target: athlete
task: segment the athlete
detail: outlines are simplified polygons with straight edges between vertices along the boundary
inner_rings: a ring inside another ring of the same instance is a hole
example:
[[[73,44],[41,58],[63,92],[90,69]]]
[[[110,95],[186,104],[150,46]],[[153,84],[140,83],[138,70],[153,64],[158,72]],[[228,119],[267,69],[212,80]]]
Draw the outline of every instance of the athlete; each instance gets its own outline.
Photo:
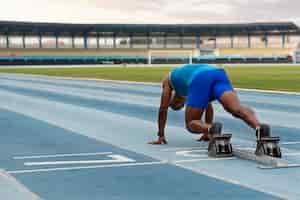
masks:
[[[182,109],[186,103],[185,118],[185,124],[188,131],[195,134],[202,134],[202,136],[199,140],[209,141],[209,132],[214,129],[213,118],[213,107],[211,101],[218,100],[226,111],[230,113],[235,117],[241,119],[256,131],[257,138],[260,131],[260,123],[251,109],[240,104],[240,101],[232,86],[224,69],[218,67],[213,65],[203,64],[189,64],[172,70],[162,83],[162,90],[161,99],[158,117],[158,138],[159,139],[148,143],[153,144],[167,144],[165,133],[165,128],[167,120],[167,114],[169,106],[176,111]],[[205,119],[201,120],[203,115],[205,115]]]

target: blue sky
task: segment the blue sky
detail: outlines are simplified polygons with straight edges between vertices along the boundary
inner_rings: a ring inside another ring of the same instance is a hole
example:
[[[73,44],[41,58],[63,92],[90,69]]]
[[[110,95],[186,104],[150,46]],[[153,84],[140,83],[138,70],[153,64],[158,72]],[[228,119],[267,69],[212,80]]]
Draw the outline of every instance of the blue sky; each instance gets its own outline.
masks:
[[[5,2],[5,10],[3,6],[0,13],[0,20],[55,22],[86,23],[233,23],[248,22],[271,21],[293,21],[300,25],[300,0],[204,0],[134,0],[56,0],[10,0]]]

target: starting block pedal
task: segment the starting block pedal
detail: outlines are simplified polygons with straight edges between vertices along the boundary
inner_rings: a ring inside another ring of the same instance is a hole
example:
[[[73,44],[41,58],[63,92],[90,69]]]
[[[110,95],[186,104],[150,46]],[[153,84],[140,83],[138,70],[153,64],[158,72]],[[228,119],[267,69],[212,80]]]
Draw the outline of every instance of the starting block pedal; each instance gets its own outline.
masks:
[[[258,140],[257,139],[257,144],[256,148],[255,153],[257,156],[261,156],[264,155],[277,158],[281,158],[282,157],[281,150],[279,144],[280,138],[278,137],[263,137]]]
[[[263,155],[272,157],[276,158],[280,158],[282,157],[281,152],[279,145],[280,138],[278,137],[272,137],[271,134],[271,130],[268,124],[261,124],[260,128],[256,130],[257,142],[255,153],[258,156],[263,156]]]
[[[208,156],[217,158],[224,157],[231,157],[233,156],[232,152],[232,148],[231,141],[232,134],[221,134],[222,130],[222,124],[220,123],[214,123],[211,128],[210,127],[209,133],[211,137],[208,147]]]
[[[219,134],[221,135],[212,135],[212,138],[210,142],[209,141],[208,152],[208,156],[217,158],[224,157],[232,157],[233,155],[232,150],[232,146],[230,141],[232,136],[232,134],[222,134],[224,135]]]

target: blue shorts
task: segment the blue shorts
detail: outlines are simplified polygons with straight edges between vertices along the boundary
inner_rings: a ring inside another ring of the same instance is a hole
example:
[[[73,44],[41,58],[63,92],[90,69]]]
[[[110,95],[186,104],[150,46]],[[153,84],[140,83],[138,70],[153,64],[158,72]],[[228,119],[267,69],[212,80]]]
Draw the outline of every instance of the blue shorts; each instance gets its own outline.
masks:
[[[209,102],[213,101],[218,99],[218,101],[225,91],[233,91],[233,88],[230,82],[224,69],[216,69],[218,70],[214,70],[198,73],[193,79],[188,89],[187,105],[195,108],[199,108],[203,109],[207,108]]]

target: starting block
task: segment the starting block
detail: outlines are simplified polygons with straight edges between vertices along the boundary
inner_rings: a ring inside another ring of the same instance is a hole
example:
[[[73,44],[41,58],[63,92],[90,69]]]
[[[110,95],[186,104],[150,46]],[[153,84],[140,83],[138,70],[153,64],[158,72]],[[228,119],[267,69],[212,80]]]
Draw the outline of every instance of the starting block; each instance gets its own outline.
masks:
[[[232,136],[232,134],[225,134],[221,135],[213,135],[208,147],[208,155],[211,157],[219,158],[220,157],[231,157],[233,156],[232,151],[232,146],[230,141]]]
[[[291,168],[300,167],[300,164],[290,163],[290,161],[276,157],[273,157],[265,155],[256,155],[252,150],[240,148],[233,148],[233,155],[239,158],[246,160],[253,161],[259,164],[258,167],[260,169],[272,169],[287,168]]]
[[[233,156],[232,152],[232,148],[231,141],[232,134],[221,134],[222,130],[222,124],[220,123],[214,123],[211,128],[209,132],[209,133],[211,137],[208,148],[208,156],[217,158],[224,157],[231,157]]]
[[[300,167],[300,164],[290,163],[290,161],[283,159],[282,160],[282,155],[281,150],[279,145],[280,139],[279,137],[274,137],[268,136],[266,137],[262,137],[259,141],[258,139],[256,148],[255,153],[251,150],[244,149],[240,148],[234,148],[233,151],[233,155],[242,159],[244,159],[257,162],[259,164],[258,168],[263,169],[272,169],[287,168],[291,168]]]
[[[281,158],[282,156],[281,151],[279,145],[280,138],[278,137],[262,137],[261,139],[257,141],[257,145],[255,153],[257,156],[261,156],[264,155],[277,158]]]
[[[232,134],[222,134],[222,123],[214,123],[212,127],[209,132],[211,138],[208,147],[208,156],[216,158],[226,157],[230,157],[234,156],[239,158],[256,162],[259,164],[258,168],[263,169],[274,169],[283,168],[300,167],[300,164],[295,164],[281,158],[282,156],[281,150],[279,145],[280,139],[279,137],[274,137],[270,136],[270,130],[268,126],[264,124],[264,130],[260,136],[258,137],[256,149],[246,149],[236,147],[232,147],[231,140]]]

